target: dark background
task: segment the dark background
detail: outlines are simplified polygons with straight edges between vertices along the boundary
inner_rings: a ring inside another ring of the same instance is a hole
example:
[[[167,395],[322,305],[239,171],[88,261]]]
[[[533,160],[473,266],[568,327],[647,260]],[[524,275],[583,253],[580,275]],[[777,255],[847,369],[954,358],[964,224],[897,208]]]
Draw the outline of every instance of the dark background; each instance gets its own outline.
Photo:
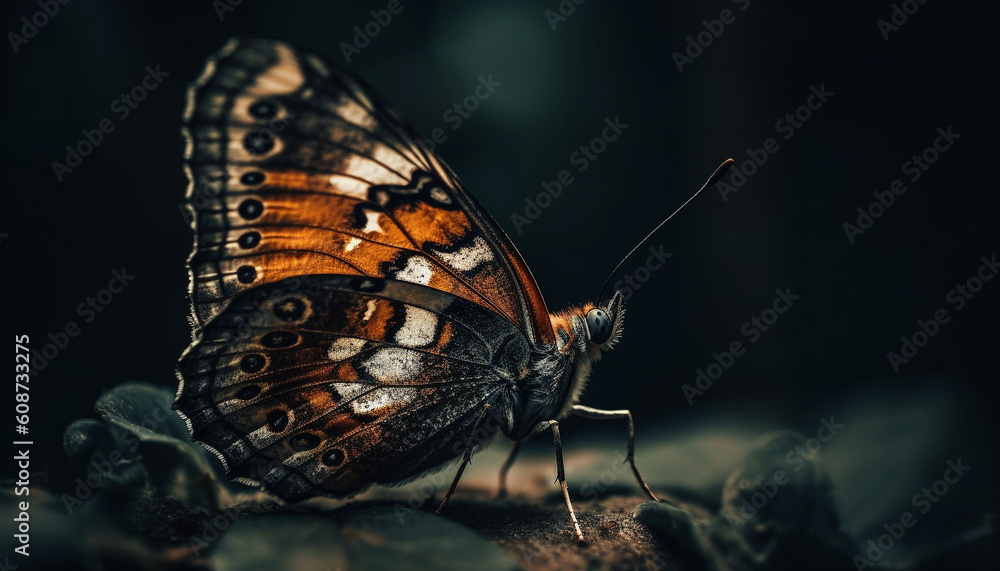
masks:
[[[958,313],[944,300],[947,292],[976,273],[982,256],[997,254],[996,4],[991,2],[927,2],[885,41],[876,23],[894,10],[889,2],[751,2],[744,12],[733,2],[681,3],[584,2],[553,31],[544,13],[557,2],[404,2],[402,12],[347,64],[339,48],[387,2],[244,2],[219,17],[212,3],[70,2],[15,54],[6,46],[3,114],[4,205],[0,212],[4,332],[30,335],[35,353],[71,319],[83,329],[32,381],[32,436],[42,460],[59,466],[61,431],[71,419],[90,415],[100,391],[130,378],[174,385],[173,365],[188,341],[185,261],[193,236],[177,210],[185,188],[180,127],[185,85],[200,73],[205,58],[235,34],[260,34],[290,40],[333,59],[368,80],[425,135],[442,126],[449,137],[437,150],[505,229],[530,265],[552,311],[593,297],[611,268],[643,235],[689,196],[726,156],[741,162],[768,137],[777,137],[781,148],[726,202],[712,188],[651,240],[674,256],[631,298],[623,342],[596,367],[583,403],[604,408],[630,408],[636,416],[640,455],[645,434],[683,434],[706,422],[793,428],[811,436],[822,415],[856,427],[872,419],[906,417],[909,423],[856,441],[879,440],[852,469],[858,479],[881,473],[903,500],[940,476],[945,460],[961,457],[976,467],[977,486],[955,492],[979,509],[995,502],[994,394],[1000,281],[990,282]],[[962,137],[851,245],[842,227],[901,174],[901,164],[933,143],[936,129],[950,127]],[[50,164],[112,112],[111,103],[157,64],[170,75],[71,173],[58,183]],[[747,341],[739,329],[787,287],[801,298],[691,406],[680,389],[733,341]],[[885,357],[940,307],[948,307],[953,319],[896,375]],[[575,182],[519,234],[510,218],[563,169],[574,170]],[[568,157],[617,115],[630,127],[584,172],[578,174]],[[136,280],[90,323],[85,325],[74,309],[124,266]],[[736,18],[681,74],[670,56],[728,7]],[[835,94],[787,141],[775,132],[775,121],[805,103],[812,87],[823,85]],[[441,115],[474,91],[480,75],[490,75],[503,84],[455,131]],[[568,420],[564,428],[569,451],[585,447],[591,435],[621,436],[622,428]],[[0,18],[4,32],[19,32],[22,18],[40,10],[34,2],[18,2]],[[942,529],[958,532],[972,516],[962,513]],[[644,255],[625,265],[629,273],[643,263]]]

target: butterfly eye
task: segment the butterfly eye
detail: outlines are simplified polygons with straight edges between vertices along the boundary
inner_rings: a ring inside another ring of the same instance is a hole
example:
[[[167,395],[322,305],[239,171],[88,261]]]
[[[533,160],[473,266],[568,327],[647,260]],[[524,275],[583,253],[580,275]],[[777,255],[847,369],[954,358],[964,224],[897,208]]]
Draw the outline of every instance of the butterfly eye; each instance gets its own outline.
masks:
[[[612,327],[611,321],[606,311],[599,308],[595,308],[588,311],[586,318],[590,341],[596,344],[600,345],[608,341],[611,335]]]

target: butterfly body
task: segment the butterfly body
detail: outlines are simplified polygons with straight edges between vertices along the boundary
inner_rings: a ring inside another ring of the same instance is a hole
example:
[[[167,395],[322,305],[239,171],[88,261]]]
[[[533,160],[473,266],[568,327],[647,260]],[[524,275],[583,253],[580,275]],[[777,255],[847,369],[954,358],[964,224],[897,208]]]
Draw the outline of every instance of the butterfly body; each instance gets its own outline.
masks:
[[[502,433],[518,443],[539,430],[553,430],[563,485],[557,421],[571,413],[632,420],[627,411],[602,412],[577,405],[593,362],[620,337],[624,308],[620,292],[605,306],[588,305],[550,314],[525,263],[506,235],[443,162],[422,146],[416,133],[365,84],[323,59],[277,41],[253,38],[232,40],[209,61],[203,74],[190,86],[185,114],[185,167],[190,181],[186,205],[196,237],[190,260],[193,341],[178,363],[179,388],[175,407],[186,421],[194,439],[216,453],[234,479],[257,485],[290,502],[318,495],[350,496],[372,484],[405,481],[463,456],[467,463],[473,450],[487,440],[472,435]]]
[[[520,390],[524,395],[524,410],[507,435],[516,441],[527,437],[539,422],[551,419],[560,420],[568,415],[572,406],[578,402],[587,384],[593,363],[600,358],[602,351],[610,350],[620,337],[623,325],[624,305],[621,295],[616,295],[610,304],[617,317],[611,339],[605,345],[597,345],[590,342],[590,336],[586,322],[586,315],[593,308],[592,304],[572,308],[549,315],[556,335],[556,344],[549,346],[536,348],[537,352]]]

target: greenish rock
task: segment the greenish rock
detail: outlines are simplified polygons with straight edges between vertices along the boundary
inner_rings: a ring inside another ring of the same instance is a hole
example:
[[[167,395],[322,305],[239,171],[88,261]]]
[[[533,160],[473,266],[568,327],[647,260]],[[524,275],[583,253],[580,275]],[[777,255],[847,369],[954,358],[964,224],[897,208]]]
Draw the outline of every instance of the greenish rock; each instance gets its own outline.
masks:
[[[89,476],[100,481],[99,492],[130,500],[143,496],[170,497],[185,506],[212,509],[235,503],[233,494],[239,491],[239,487],[229,482],[221,462],[212,454],[191,440],[184,422],[171,408],[175,393],[166,387],[142,382],[128,382],[117,386],[103,394],[96,402],[95,409],[104,422],[87,418],[70,424],[64,433],[63,445],[67,455],[82,467],[84,480]]]
[[[379,507],[344,512],[334,515],[276,515],[236,520],[221,538],[211,558],[214,568],[220,571],[289,569],[327,571],[354,569],[428,569],[494,571],[518,569],[506,552],[462,526],[441,517],[423,512],[387,507]]]

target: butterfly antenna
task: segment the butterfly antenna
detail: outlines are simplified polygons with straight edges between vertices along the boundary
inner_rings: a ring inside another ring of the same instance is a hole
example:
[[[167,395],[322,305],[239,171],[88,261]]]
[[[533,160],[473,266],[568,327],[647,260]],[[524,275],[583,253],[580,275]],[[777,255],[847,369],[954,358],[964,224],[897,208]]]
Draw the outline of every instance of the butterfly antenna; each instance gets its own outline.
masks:
[[[613,278],[629,258],[641,247],[667,222],[677,214],[702,192],[716,183],[728,170],[734,162],[732,158],[729,158],[716,168],[713,173],[698,191],[697,191],[672,213],[668,216],[641,240],[617,265],[608,277],[599,294],[594,300],[594,305],[598,307],[608,286]]]

